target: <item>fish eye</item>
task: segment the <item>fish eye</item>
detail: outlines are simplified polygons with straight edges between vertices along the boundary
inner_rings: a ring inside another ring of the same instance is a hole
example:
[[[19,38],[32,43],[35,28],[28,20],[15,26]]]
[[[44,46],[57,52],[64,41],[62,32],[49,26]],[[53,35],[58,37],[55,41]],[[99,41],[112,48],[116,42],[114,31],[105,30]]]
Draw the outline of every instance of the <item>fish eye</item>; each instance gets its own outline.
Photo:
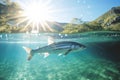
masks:
[[[86,46],[82,46],[82,48],[86,48]]]

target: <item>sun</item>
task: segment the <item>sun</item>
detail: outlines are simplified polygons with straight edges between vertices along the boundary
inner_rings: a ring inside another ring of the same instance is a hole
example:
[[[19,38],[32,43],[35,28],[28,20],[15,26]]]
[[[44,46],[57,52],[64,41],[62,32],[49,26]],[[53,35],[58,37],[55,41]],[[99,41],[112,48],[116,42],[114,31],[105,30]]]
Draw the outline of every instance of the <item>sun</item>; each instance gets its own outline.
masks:
[[[50,12],[50,10],[48,6],[43,6],[36,3],[34,4],[32,4],[26,7],[26,9],[24,11],[24,16],[25,16],[30,20],[35,23],[36,23],[40,22],[45,21],[49,18],[50,18],[50,14],[49,16]]]
[[[46,22],[50,20],[52,21],[53,17],[51,16],[53,15],[55,10],[53,8],[50,4],[50,2],[51,0],[46,1],[46,3],[44,0],[44,2],[41,0],[32,0],[29,2],[23,3],[22,1],[22,3],[21,7],[22,5],[22,9],[20,13],[20,15],[19,13],[16,17],[15,15],[15,18],[18,18],[18,22],[17,24],[18,26],[23,23],[23,24],[26,23],[25,27],[24,27],[25,29],[30,27],[31,25],[32,27],[32,31],[30,32],[34,31],[33,32],[37,31],[35,32],[39,32],[39,30],[45,31],[49,31],[53,32],[53,29],[49,26],[50,25]]]

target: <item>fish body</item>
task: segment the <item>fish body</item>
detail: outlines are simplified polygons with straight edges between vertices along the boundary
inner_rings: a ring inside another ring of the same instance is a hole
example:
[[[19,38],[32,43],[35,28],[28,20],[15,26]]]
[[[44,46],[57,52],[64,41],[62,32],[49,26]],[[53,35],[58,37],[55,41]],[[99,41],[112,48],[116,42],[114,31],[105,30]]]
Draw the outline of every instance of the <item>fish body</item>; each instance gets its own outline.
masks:
[[[28,60],[32,60],[31,59],[33,56],[34,55],[37,53],[45,53],[44,57],[50,56],[48,55],[51,54],[58,54],[58,55],[62,54],[66,55],[72,51],[81,50],[85,49],[86,47],[86,46],[76,42],[68,41],[63,41],[61,42],[53,43],[46,46],[35,49],[31,49],[23,46],[23,47],[28,54]]]

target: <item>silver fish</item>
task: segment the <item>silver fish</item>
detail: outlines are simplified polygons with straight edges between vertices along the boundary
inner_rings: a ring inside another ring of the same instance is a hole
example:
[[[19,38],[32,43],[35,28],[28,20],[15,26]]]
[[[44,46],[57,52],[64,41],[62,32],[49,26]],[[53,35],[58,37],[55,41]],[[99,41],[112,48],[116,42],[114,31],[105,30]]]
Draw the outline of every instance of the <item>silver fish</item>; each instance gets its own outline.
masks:
[[[68,41],[62,41],[64,42],[59,42],[50,44],[46,46],[38,48],[39,49],[31,49],[27,47],[23,46],[23,47],[28,54],[28,60],[31,60],[34,54],[35,55],[37,53],[44,53],[44,57],[45,57],[49,56],[49,52],[50,54],[54,53],[59,55],[64,54],[62,55],[66,55],[72,51],[81,50],[85,49],[86,47],[86,46],[76,42]]]

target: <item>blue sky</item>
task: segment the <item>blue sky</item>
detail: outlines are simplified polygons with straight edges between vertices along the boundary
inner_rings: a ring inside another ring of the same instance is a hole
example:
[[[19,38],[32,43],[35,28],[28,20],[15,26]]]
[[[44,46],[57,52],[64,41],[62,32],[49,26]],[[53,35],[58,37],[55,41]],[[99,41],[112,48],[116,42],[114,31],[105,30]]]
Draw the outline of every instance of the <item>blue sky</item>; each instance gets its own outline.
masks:
[[[120,0],[50,0],[52,1],[48,4],[53,7],[53,9],[57,10],[56,12],[52,14],[53,19],[54,21],[63,22],[71,22],[69,21],[73,18],[80,18],[85,21],[89,21],[93,20],[97,18],[101,15],[108,11],[109,10],[113,7],[120,6]],[[19,0],[21,3],[24,3],[25,0]],[[43,0],[43,2],[46,1],[48,0]],[[14,0],[14,1],[18,1],[18,0]],[[26,0],[27,1],[29,0]]]

